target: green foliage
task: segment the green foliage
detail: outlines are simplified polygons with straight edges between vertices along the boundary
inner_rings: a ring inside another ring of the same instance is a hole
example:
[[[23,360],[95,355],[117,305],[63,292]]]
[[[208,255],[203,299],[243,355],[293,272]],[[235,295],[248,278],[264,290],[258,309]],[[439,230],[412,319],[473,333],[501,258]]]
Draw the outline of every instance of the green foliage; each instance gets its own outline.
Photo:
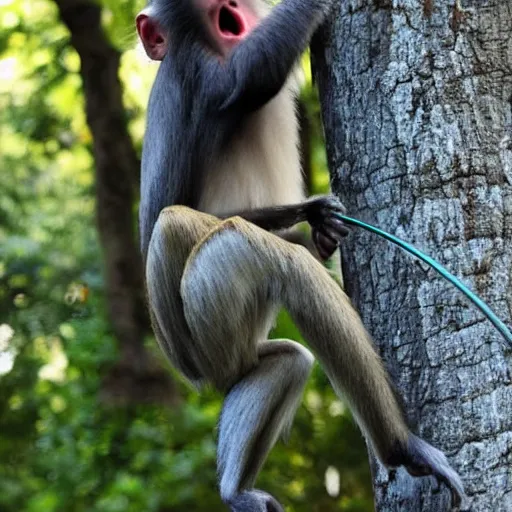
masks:
[[[0,467],[0,509],[7,511],[118,511],[223,510],[217,494],[215,479],[215,425],[221,405],[220,397],[212,393],[201,397],[183,387],[184,404],[175,410],[154,406],[111,408],[98,401],[101,370],[116,358],[115,344],[101,315],[103,308],[100,300],[89,305],[88,314],[60,325],[60,340],[29,342],[18,355],[13,369],[2,377],[0,397],[0,455],[3,463]],[[346,510],[369,510],[367,468],[362,457],[360,436],[343,407],[333,395],[322,373],[316,370],[306,393],[305,405],[300,409],[289,442],[276,447],[260,479],[262,485],[291,505],[290,510],[303,511]],[[339,472],[341,498],[333,499],[326,493],[323,476],[330,465]],[[49,372],[42,378],[45,361],[56,367],[55,352],[66,355],[64,375]]]
[[[201,396],[181,384],[182,404],[174,409],[151,405],[111,408],[100,400],[102,379],[118,354],[106,317],[100,251],[95,228],[93,187],[94,177],[90,135],[85,122],[78,58],[70,47],[67,32],[58,21],[56,7],[51,0],[0,0],[2,29],[0,37],[0,261],[0,511],[25,512],[209,511],[224,510],[217,495],[215,469],[215,429],[222,398],[211,392]],[[288,442],[277,444],[259,480],[262,486],[274,493],[294,511],[367,511],[372,509],[369,474],[363,442],[347,411],[334,395],[323,373],[316,367]],[[131,132],[139,148],[143,128],[144,108],[152,75],[134,51],[124,51],[121,71]],[[104,0],[104,25],[116,46],[126,49],[138,0]],[[325,158],[318,129],[314,132],[315,182],[319,190],[325,187]],[[282,313],[274,336],[298,339],[298,334],[287,316]],[[307,109],[317,117],[318,105],[312,92],[306,92]],[[330,474],[331,498],[323,479]],[[153,339],[147,343],[158,355]]]

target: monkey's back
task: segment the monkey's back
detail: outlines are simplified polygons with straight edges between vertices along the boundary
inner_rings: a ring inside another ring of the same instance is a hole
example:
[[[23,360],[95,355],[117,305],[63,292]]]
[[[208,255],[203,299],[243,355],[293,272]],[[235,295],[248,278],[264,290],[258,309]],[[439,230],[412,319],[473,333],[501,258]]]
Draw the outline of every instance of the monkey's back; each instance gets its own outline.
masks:
[[[225,130],[215,130],[212,116],[207,115],[205,104],[196,92],[196,88],[190,76],[181,77],[176,70],[173,60],[168,55],[161,64],[150,95],[141,164],[141,185],[140,226],[142,251],[146,254],[152,230],[160,212],[164,207],[179,204],[196,208],[203,174],[208,162],[220,147],[219,135]]]

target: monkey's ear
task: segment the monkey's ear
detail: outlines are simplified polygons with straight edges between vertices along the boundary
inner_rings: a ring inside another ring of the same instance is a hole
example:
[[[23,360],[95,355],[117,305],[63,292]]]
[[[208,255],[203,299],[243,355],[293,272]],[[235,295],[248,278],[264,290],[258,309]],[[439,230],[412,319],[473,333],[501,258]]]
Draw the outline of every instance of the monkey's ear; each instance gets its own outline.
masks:
[[[139,36],[149,59],[162,61],[167,51],[167,39],[164,33],[161,29],[157,21],[146,13],[143,11],[136,17],[136,25]]]

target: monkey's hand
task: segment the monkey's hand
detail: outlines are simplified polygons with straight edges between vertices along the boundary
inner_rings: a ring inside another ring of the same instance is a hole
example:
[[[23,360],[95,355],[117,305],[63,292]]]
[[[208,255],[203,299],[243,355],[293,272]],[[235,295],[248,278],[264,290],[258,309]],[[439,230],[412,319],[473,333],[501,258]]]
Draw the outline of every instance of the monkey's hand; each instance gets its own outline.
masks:
[[[344,214],[346,210],[342,203],[334,195],[316,197],[306,202],[306,214],[307,220],[312,228],[312,235],[313,241],[320,256],[323,260],[327,260],[334,252],[338,247],[342,238],[349,234],[350,230],[335,214]]]

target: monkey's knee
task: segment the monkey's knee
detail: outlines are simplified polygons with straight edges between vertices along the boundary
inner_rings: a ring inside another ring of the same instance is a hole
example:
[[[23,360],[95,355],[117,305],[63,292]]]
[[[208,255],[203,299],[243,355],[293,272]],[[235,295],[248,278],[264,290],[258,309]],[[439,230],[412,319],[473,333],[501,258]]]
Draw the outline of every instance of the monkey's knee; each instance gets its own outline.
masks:
[[[158,218],[153,231],[152,239],[156,237],[173,238],[181,238],[192,239],[194,243],[207,234],[207,232],[222,221],[213,216],[182,205],[174,205],[165,208],[161,211]]]
[[[194,210],[184,206],[171,206],[162,210],[154,227],[149,244],[147,257],[146,276],[148,283],[158,275],[157,284],[165,283],[160,280],[171,273],[181,275],[187,259],[193,248],[211,229],[217,225],[220,221],[214,217]]]
[[[301,250],[314,260],[308,251],[304,247],[286,242],[280,237],[257,226],[237,215],[217,222],[197,246],[191,254],[191,262],[201,252],[215,252],[217,256],[223,255],[228,258],[235,259],[245,267],[246,271],[253,270],[260,274],[259,282],[268,282],[269,280],[282,278],[286,268],[284,261],[288,259],[293,260],[296,255],[302,254]]]
[[[294,376],[298,381],[306,380],[309,375],[315,359],[312,353],[304,346],[292,340],[276,339],[262,342],[258,347],[258,356],[262,359],[273,356],[288,357],[291,359],[291,376]],[[287,380],[284,376],[282,380]]]

